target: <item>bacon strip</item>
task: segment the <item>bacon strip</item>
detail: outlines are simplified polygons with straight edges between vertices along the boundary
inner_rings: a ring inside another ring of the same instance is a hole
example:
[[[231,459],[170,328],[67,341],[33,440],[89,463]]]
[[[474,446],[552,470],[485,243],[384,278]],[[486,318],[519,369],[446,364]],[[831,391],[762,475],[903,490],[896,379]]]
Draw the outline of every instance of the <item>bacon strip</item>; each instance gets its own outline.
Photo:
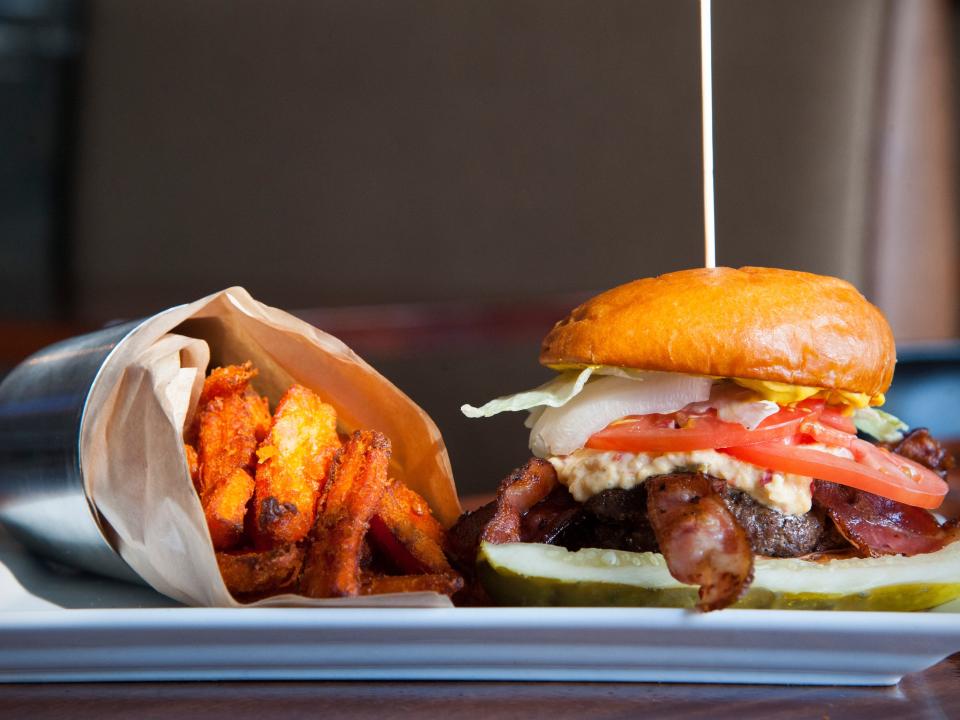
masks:
[[[475,510],[463,514],[448,532],[444,548],[447,556],[459,571],[469,577],[473,576],[480,540],[485,528],[496,513],[496,501],[494,500]]]
[[[494,544],[520,541],[523,516],[534,506],[549,495],[558,483],[556,473],[550,462],[537,458],[532,458],[523,466],[515,470],[501,482],[497,492],[496,509],[493,516],[484,528],[481,539]]]
[[[948,472],[955,467],[955,457],[933,437],[926,428],[916,428],[904,436],[902,440],[897,443],[880,443],[880,445],[902,456],[934,471],[943,479],[947,479]]]
[[[857,550],[861,555],[875,557],[894,554],[909,556],[937,551],[953,540],[956,534],[946,526],[941,526],[933,515],[927,511],[856,489],[824,481],[816,481],[814,485],[814,500],[825,508],[839,531]]]
[[[576,522],[583,514],[583,506],[574,499],[565,486],[559,484],[546,498],[535,505],[523,516],[521,527],[521,541],[528,543],[558,544],[558,540],[568,528]]]
[[[662,553],[672,576],[681,582],[700,586],[698,609],[705,611],[721,609],[733,604],[742,594],[753,580],[753,552],[746,533],[718,495],[713,491],[709,478],[699,473],[677,473],[653,478],[647,483],[648,515]]]
[[[304,568],[300,589],[303,594],[313,597],[357,596],[360,592],[360,558],[369,525],[388,484],[387,470],[391,453],[390,439],[378,431],[356,431],[346,445],[336,453],[324,500],[313,530],[313,540]]]

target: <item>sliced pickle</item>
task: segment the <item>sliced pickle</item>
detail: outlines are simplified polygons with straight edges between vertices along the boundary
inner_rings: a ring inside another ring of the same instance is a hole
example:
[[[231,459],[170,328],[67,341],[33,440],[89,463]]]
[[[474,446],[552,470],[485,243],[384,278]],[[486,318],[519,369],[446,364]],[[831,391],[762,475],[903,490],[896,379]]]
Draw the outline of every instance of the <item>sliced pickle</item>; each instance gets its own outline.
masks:
[[[662,554],[593,549],[571,552],[561,547],[530,543],[482,544],[478,556],[478,575],[487,592],[498,604],[528,606],[632,606],[693,608],[697,599],[697,587],[679,583],[670,575]],[[819,562],[758,557],[755,564],[755,580],[746,594],[732,607],[784,609],[831,610],[917,611],[930,609],[960,597],[960,542],[955,542],[938,552],[910,557],[853,558]]]

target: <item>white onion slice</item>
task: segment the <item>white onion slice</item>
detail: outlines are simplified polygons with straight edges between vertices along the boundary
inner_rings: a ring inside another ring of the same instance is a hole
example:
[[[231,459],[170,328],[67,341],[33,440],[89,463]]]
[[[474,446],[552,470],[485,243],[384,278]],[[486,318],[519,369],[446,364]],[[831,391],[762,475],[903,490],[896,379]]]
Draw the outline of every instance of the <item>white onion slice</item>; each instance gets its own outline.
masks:
[[[777,403],[767,400],[756,400],[756,394],[749,390],[730,383],[719,383],[713,386],[709,401],[697,404],[687,409],[693,413],[704,412],[712,408],[717,411],[717,418],[725,422],[737,423],[749,430],[754,430],[768,417],[774,415],[781,409]]]
[[[766,418],[778,413],[781,407],[774,402],[765,400],[758,401],[731,401],[717,405],[717,417],[722,421],[732,423],[738,423],[748,430],[755,430]]]
[[[690,404],[708,400],[712,382],[711,378],[662,372],[634,373],[630,379],[609,376],[596,379],[586,385],[578,395],[561,407],[547,407],[536,420],[531,431],[530,448],[536,456],[565,455],[583,447],[589,437],[614,421],[629,415],[664,414],[678,411]]]

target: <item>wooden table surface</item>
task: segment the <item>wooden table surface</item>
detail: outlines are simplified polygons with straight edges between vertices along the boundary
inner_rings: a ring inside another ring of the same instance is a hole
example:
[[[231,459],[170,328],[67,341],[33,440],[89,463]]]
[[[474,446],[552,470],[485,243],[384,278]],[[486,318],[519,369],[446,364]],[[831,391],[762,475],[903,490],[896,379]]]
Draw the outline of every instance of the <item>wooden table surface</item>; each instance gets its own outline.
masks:
[[[160,718],[197,719],[226,717],[232,720],[311,717],[390,718],[424,717],[449,719],[491,717],[558,720],[592,718],[670,718],[681,719],[733,717],[742,720],[761,718],[869,719],[960,718],[960,653],[924,672],[908,676],[896,687],[882,688],[652,684],[528,683],[457,683],[277,682],[0,685],[0,717],[43,720],[50,718]]]

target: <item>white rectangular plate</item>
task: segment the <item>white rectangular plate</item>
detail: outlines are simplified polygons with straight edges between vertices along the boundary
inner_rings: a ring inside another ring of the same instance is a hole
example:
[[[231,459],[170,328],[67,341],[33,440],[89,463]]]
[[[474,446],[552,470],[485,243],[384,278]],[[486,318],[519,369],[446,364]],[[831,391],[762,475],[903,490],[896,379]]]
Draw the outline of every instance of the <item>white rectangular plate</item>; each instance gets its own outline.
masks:
[[[733,610],[702,614],[682,610],[643,608],[468,608],[374,609],[294,608],[208,609],[180,607],[148,589],[88,576],[54,573],[0,536],[0,682],[292,679],[634,681],[867,685],[893,685],[906,673],[919,671],[960,650],[960,615],[956,607],[933,613],[888,613]]]
[[[917,615],[772,611],[726,611],[705,616],[671,609],[253,609],[249,610],[162,608],[158,609],[27,611],[0,615],[0,681],[82,681],[272,679],[513,680],[718,682],[882,685],[896,683],[903,674],[930,666],[960,647],[960,623],[950,614]]]

